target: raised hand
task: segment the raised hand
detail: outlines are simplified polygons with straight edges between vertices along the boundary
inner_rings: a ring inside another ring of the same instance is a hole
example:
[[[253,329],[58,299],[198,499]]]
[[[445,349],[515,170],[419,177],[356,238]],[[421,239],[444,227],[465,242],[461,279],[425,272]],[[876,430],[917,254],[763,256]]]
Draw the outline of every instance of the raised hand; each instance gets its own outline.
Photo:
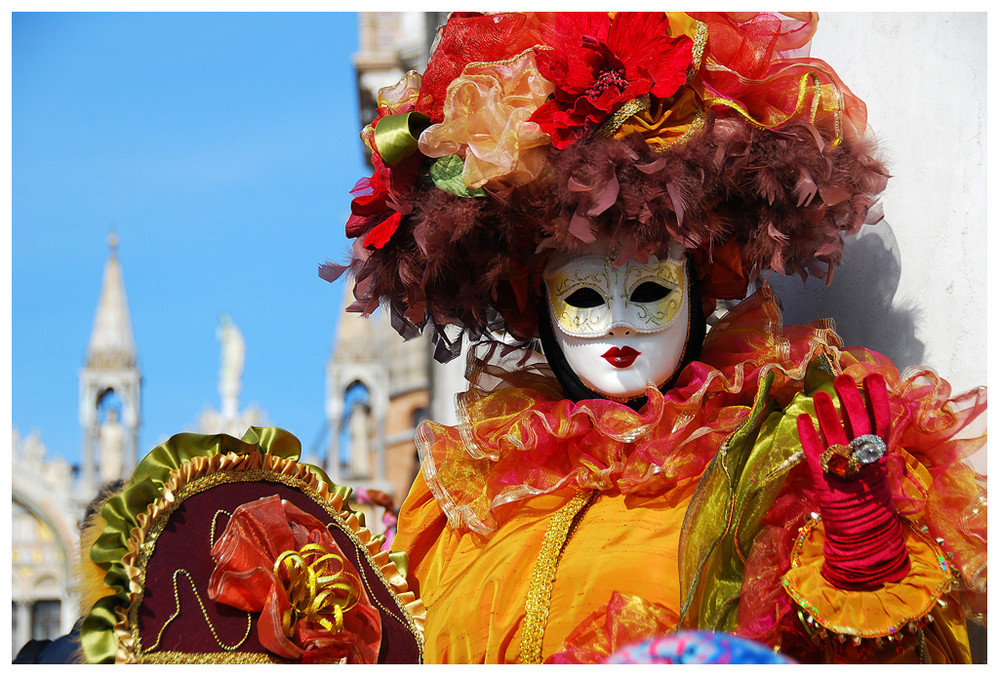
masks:
[[[823,577],[839,588],[861,590],[877,589],[886,583],[900,581],[909,572],[909,561],[898,516],[892,504],[884,460],[891,426],[887,388],[884,378],[878,374],[868,375],[864,380],[865,400],[861,396],[853,379],[842,373],[833,384],[842,408],[839,415],[831,398],[826,392],[817,392],[813,398],[820,429],[818,434],[809,415],[803,413],[796,419],[800,441],[820,498],[820,509],[825,531]]]

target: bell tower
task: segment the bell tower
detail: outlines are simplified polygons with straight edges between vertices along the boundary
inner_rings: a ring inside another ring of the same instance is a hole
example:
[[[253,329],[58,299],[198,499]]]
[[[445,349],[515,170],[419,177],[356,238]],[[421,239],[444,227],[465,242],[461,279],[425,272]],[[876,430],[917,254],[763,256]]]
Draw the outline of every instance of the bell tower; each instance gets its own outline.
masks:
[[[108,237],[109,254],[104,268],[102,287],[88,346],[85,367],[79,371],[79,417],[82,433],[81,495],[92,498],[102,482],[129,474],[136,464],[140,415],[140,396],[141,378],[137,363],[137,354],[122,273],[118,257],[118,236],[112,231]]]

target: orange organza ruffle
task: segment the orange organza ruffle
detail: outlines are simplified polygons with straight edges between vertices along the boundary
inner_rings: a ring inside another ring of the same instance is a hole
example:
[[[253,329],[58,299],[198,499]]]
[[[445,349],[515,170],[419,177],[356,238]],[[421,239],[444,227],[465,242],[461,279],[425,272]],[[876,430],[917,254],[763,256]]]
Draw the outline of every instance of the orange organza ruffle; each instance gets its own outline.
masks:
[[[665,395],[650,386],[647,390],[648,402],[638,413],[621,403],[602,399],[573,402],[563,399],[557,382],[540,356],[493,345],[483,357],[470,356],[468,391],[458,396],[459,426],[451,427],[427,422],[417,431],[424,478],[452,526],[489,534],[509,506],[530,497],[566,488],[612,490],[627,494],[660,494],[684,479],[699,476],[727,436],[742,421],[752,406],[760,375],[773,370],[776,375],[769,395],[785,405],[800,388],[809,362],[822,353],[839,350],[839,339],[826,322],[782,329],[778,310],[770,290],[766,287],[725,316],[707,336],[701,361],[688,365],[680,375],[677,386]]]
[[[679,620],[676,611],[634,595],[625,595],[614,591],[606,609],[595,613],[579,625],[565,640],[560,650],[547,658],[544,663],[569,663],[590,664],[601,663],[619,650],[634,643],[676,631]]]

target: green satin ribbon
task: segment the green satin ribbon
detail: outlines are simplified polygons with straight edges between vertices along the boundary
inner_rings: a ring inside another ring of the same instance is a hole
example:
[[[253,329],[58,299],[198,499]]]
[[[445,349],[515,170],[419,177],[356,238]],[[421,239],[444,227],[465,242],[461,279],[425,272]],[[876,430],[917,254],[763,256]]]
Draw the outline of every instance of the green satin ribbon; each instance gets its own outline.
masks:
[[[380,119],[374,129],[374,143],[377,150],[386,164],[393,166],[398,164],[410,156],[417,148],[417,141],[420,134],[430,123],[429,117],[415,111],[405,113],[386,116]]]

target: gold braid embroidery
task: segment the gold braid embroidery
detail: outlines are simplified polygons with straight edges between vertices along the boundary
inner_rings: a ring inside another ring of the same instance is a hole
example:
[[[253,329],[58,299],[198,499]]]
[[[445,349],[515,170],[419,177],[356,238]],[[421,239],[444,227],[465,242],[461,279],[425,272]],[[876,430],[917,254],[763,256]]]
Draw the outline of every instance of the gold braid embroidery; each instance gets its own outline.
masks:
[[[246,641],[250,634],[252,622],[251,614],[247,611],[247,626],[243,637],[235,645],[226,645],[220,639],[197,590],[190,573],[184,569],[177,569],[173,575],[173,590],[175,602],[175,610],[161,627],[154,643],[147,651],[154,651],[161,641],[162,636],[168,625],[181,613],[181,606],[178,587],[178,574],[183,574],[188,580],[206,623],[219,647],[225,651],[234,651]]]
[[[540,664],[542,660],[542,642],[548,618],[551,595],[559,560],[573,530],[586,509],[599,492],[595,491],[577,493],[567,504],[557,511],[546,528],[540,553],[533,572],[525,603],[525,617],[523,625],[518,662],[524,664]]]

